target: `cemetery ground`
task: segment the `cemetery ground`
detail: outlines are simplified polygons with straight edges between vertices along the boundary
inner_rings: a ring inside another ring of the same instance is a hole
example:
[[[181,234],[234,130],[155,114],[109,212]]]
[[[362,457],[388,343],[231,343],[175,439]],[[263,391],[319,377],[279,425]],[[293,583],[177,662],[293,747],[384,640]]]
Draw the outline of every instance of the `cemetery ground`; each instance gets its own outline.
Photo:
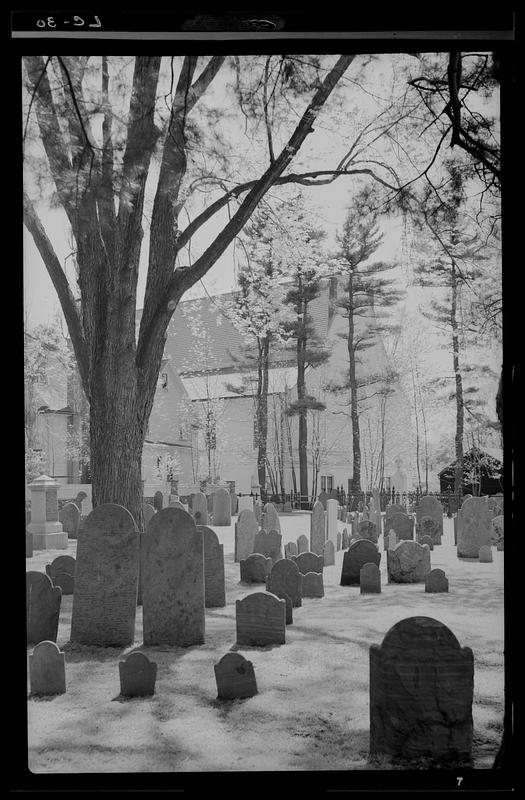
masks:
[[[262,584],[241,584],[239,564],[233,561],[234,527],[213,527],[225,549],[226,607],[207,609],[205,643],[191,648],[142,646],[142,607],[137,607],[134,645],[124,649],[81,646],[69,644],[73,596],[62,596],[57,642],[66,659],[66,694],[28,699],[28,765],[33,773],[87,773],[398,769],[398,765],[384,761],[369,763],[369,645],[381,643],[389,628],[402,619],[417,615],[433,617],[448,626],[462,646],[471,647],[474,655],[473,768],[490,770],[502,738],[504,703],[503,644],[503,552],[493,547],[493,563],[457,559],[451,519],[445,517],[443,543],[431,552],[431,568],[443,568],[449,580],[449,593],[425,594],[424,584],[388,584],[382,535],[380,539],[382,593],[362,596],[358,586],[339,586],[343,551],[337,551],[335,565],[324,568],[324,599],[303,599],[301,607],[293,609],[293,624],[286,626],[286,645],[242,648],[236,645],[235,601],[252,592],[265,591]],[[259,694],[247,699],[218,700],[214,666],[228,651],[238,651],[253,663]],[[158,665],[155,695],[130,699],[120,696],[119,663],[133,649],[139,649]],[[283,545],[310,531],[309,513],[280,514]],[[26,569],[45,572],[45,565],[66,551],[36,551],[26,562]],[[75,556],[77,542],[69,539],[68,554]],[[339,532],[348,526],[338,521]]]

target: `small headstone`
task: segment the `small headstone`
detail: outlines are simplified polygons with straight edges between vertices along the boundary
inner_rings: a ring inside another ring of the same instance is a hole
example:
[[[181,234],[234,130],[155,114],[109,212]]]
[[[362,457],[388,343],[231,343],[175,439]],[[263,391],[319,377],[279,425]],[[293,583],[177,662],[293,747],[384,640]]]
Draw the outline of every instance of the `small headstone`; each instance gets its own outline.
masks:
[[[309,552],[308,539],[305,534],[301,534],[297,539],[297,548],[298,554]]]
[[[72,595],[74,592],[74,578],[76,562],[74,558],[70,556],[59,556],[52,561],[51,564],[46,565],[46,573],[51,579],[54,586],[59,586],[62,590],[62,596],[67,595]]]
[[[249,509],[242,509],[235,524],[234,562],[245,560],[253,551],[255,537],[258,532],[259,528],[256,517],[253,511]]]
[[[365,563],[360,570],[360,590],[361,594],[372,593],[381,593],[381,574],[379,566],[375,563]]]
[[[278,597],[285,597],[285,594],[289,596],[294,608],[302,606],[302,576],[295,561],[288,559],[282,559],[273,565],[267,580],[266,586],[268,591],[274,594]]]
[[[153,506],[155,511],[161,511],[163,508],[164,501],[163,494],[161,491],[157,491],[154,495],[153,502]]]
[[[285,544],[284,551],[285,558],[289,558],[293,555],[297,555],[297,544],[294,542],[289,542]]]
[[[219,662],[214,665],[214,669],[217,686],[217,699],[239,699],[254,696],[258,691],[252,662],[248,661],[239,653],[230,652],[221,658]]]
[[[224,488],[220,487],[215,490],[213,497],[213,526],[227,526],[231,525],[231,501],[229,491]]]
[[[266,578],[269,574],[272,567],[272,559],[261,554],[255,553],[250,555],[244,560],[240,560],[240,581],[244,583],[265,583]]]
[[[389,583],[409,583],[424,582],[431,569],[430,556],[430,550],[428,546],[422,545],[414,541],[407,541],[405,540],[398,543],[395,548],[387,550],[387,570]]]
[[[208,513],[206,496],[201,492],[195,492],[192,497],[192,503],[191,508],[193,517],[197,526],[208,526]]]
[[[61,652],[54,641],[44,640],[37,644],[29,658],[29,668],[31,695],[58,695],[66,692],[65,668],[65,654]]]
[[[420,616],[407,618],[394,625],[385,635],[382,645],[370,645],[370,756],[386,756],[395,760],[416,761],[427,759],[441,767],[447,762],[456,764],[470,761],[473,731],[472,705],[474,668],[472,651],[469,647],[461,648],[456,638],[446,626],[435,619]]]
[[[330,566],[335,565],[335,553],[334,544],[332,540],[326,540],[323,553],[324,562],[324,566]]]
[[[337,548],[337,551],[341,550],[342,542],[342,535],[338,530],[337,535],[337,540],[336,544]]]
[[[59,521],[62,525],[63,530],[67,532],[68,538],[73,539],[77,538],[80,525],[81,515],[80,510],[76,504],[72,502],[68,502],[63,506],[58,515]]]
[[[492,549],[490,545],[483,545],[479,550],[479,559],[480,563],[489,563],[493,561]]]
[[[156,512],[155,507],[148,503],[143,503],[143,509],[144,529],[146,529],[149,521]]]
[[[155,694],[155,686],[157,671],[157,664],[149,659],[145,654],[139,651],[133,651],[127,656],[125,660],[119,662],[120,692],[121,695],[130,697],[139,696],[149,696]]]
[[[310,546],[308,550],[322,556],[325,540],[326,542],[326,529],[325,512],[323,504],[318,499],[313,506],[310,521]]]
[[[255,592],[242,599],[236,601],[236,644],[241,645],[262,646],[285,643],[286,617],[286,602],[267,592]]]
[[[324,587],[323,574],[316,572],[309,572],[304,575],[303,574],[302,593],[303,598],[320,598],[324,597]]]
[[[360,539],[350,544],[348,550],[344,553],[340,584],[341,586],[353,585],[357,586],[360,585],[360,571],[362,566],[367,563],[376,563],[379,567],[381,556],[377,547],[373,542],[365,539]]]
[[[272,563],[276,563],[278,560],[283,558],[281,546],[282,538],[281,534],[274,530],[268,531],[261,529],[255,537],[253,548],[253,552],[261,554],[272,559]]]
[[[55,643],[57,637],[62,591],[59,587],[54,587],[50,578],[42,572],[30,571],[26,573],[26,604],[27,644],[36,644],[47,640]]]
[[[364,520],[359,523],[358,528],[358,536],[363,539],[367,539],[377,544],[378,535],[376,525],[372,521],[368,520]]]
[[[318,499],[318,500],[322,505],[324,510],[326,511],[327,506],[328,494],[324,491],[323,491],[319,494]]]
[[[434,548],[433,540],[431,536],[427,535],[423,535],[419,540],[420,545],[428,545],[429,549],[432,551]]]
[[[225,589],[225,574],[223,545],[219,543],[218,536],[213,530],[206,526],[197,525],[197,530],[201,533],[203,538],[204,572],[205,608],[211,608],[224,607],[226,604]]]
[[[273,503],[269,502],[264,507],[261,527],[268,532],[273,530],[279,533],[281,532],[280,522],[278,513]]]
[[[324,566],[324,557],[310,552],[304,552],[293,558],[301,574],[305,575],[309,572],[316,572],[322,574]]]
[[[449,591],[449,582],[444,571],[436,568],[431,570],[426,579],[425,584],[425,592],[430,593],[441,593]]]

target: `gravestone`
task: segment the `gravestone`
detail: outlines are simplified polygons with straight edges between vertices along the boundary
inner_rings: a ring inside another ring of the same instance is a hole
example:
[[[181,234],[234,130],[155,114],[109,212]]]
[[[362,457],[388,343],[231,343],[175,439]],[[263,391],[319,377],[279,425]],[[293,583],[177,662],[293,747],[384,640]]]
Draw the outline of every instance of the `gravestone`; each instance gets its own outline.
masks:
[[[285,558],[289,559],[292,555],[297,555],[297,544],[294,542],[289,542],[285,544],[284,549],[284,554]]]
[[[65,669],[65,654],[61,652],[55,642],[45,640],[37,644],[29,658],[29,670],[31,695],[53,695],[64,694],[66,690]]]
[[[253,511],[249,509],[244,509],[240,511],[235,527],[234,561],[238,562],[247,558],[253,551],[255,537],[258,532],[259,528],[256,517]]]
[[[324,510],[326,511],[327,507],[327,501],[329,498],[328,494],[324,491],[321,491],[321,492],[318,497],[318,501],[322,504]]]
[[[479,559],[480,563],[492,563],[493,559],[492,549],[490,545],[482,545],[479,550]]]
[[[31,495],[31,519],[26,528],[32,535],[33,550],[60,549],[68,549],[68,535],[59,520],[58,509],[58,489],[60,484],[48,476],[41,475],[28,485]]]
[[[263,513],[263,507],[262,503],[258,500],[256,500],[253,505],[253,510],[259,525],[260,526],[262,525]]]
[[[320,598],[324,597],[324,589],[323,574],[316,572],[309,572],[304,575],[303,574],[302,593],[303,598]]]
[[[464,501],[458,513],[457,520],[457,556],[465,558],[478,558],[480,546],[490,544],[492,528],[492,516],[489,508],[483,498],[471,497]]]
[[[391,521],[393,515],[397,513],[403,513],[406,517],[406,509],[399,504],[388,504],[385,509],[384,526],[384,530],[387,531],[393,528]]]
[[[283,559],[274,564],[268,576],[266,587],[268,591],[280,598],[287,595],[291,598],[292,608],[301,607],[302,603],[302,576],[296,563],[289,559]]]
[[[319,555],[322,555],[326,538],[326,528],[325,511],[322,503],[318,500],[314,503],[310,519],[310,545],[309,550]]]
[[[145,646],[164,645],[187,647],[204,643],[205,623],[204,556],[203,534],[197,528],[190,514],[178,508],[168,507],[155,515],[150,522],[143,538],[141,553],[143,615],[143,640]]]
[[[156,512],[154,506],[148,503],[143,503],[143,509],[144,529],[146,529],[149,521]]]
[[[491,522],[492,526],[492,530],[490,543],[499,547],[500,544],[503,545],[504,539],[504,515],[499,515],[494,517],[493,517]]]
[[[237,509],[239,516],[243,510],[248,510],[252,512],[254,511],[254,505],[253,498],[248,495],[243,495],[238,498],[238,504]]]
[[[62,591],[59,587],[54,587],[49,576],[41,572],[29,571],[26,575],[26,612],[27,644],[37,644],[46,640],[55,642],[57,637]]]
[[[361,594],[377,593],[381,593],[381,574],[379,566],[375,563],[365,563],[360,570],[360,590]]]
[[[264,507],[261,527],[267,531],[273,531],[281,532],[279,517],[278,513],[273,503],[268,502]]]
[[[124,507],[116,504],[103,504],[94,508],[86,519],[78,537],[71,628],[71,641],[80,644],[111,647],[128,646],[134,642],[135,619],[138,587],[139,555],[139,534],[132,516]]]
[[[240,600],[236,600],[236,643],[239,645],[262,646],[285,643],[286,615],[286,602],[267,592],[255,592]]]
[[[395,512],[390,515],[388,527],[385,523],[385,531],[395,530],[398,540],[413,540],[414,523],[412,518],[404,512]]]
[[[281,534],[274,530],[268,532],[262,528],[256,535],[254,540],[253,551],[255,553],[259,553],[272,559],[272,564],[283,558],[282,550],[281,546],[282,542],[282,538]]]
[[[207,500],[205,494],[201,492],[197,492],[193,494],[191,508],[193,517],[197,526],[208,526],[208,513]]]
[[[335,565],[335,551],[334,544],[332,540],[326,540],[323,553],[324,566],[330,566]]]
[[[425,758],[437,763],[439,767],[448,762],[469,762],[471,757],[473,726],[472,712],[474,667],[472,650],[467,647],[461,648],[456,638],[444,624],[432,618],[419,616],[401,620],[388,631],[381,645],[370,645],[370,753],[372,757],[383,756],[409,761]]]
[[[265,583],[266,579],[270,572],[272,567],[272,559],[261,554],[255,553],[250,555],[244,560],[240,560],[240,581],[246,583]]]
[[[360,571],[362,566],[367,563],[373,563],[379,566],[380,562],[381,556],[377,547],[373,542],[365,539],[359,539],[349,545],[348,550],[344,552],[340,584],[343,586],[350,585],[360,586]]]
[[[434,548],[433,540],[431,536],[427,535],[424,535],[418,540],[421,545],[428,545],[429,548],[432,552]]]
[[[180,501],[176,500],[170,500],[169,505],[168,507],[173,508],[177,508],[184,511],[188,510],[186,508]]]
[[[227,526],[231,525],[231,506],[230,493],[224,488],[220,487],[215,490],[213,497],[213,526]]]
[[[428,546],[420,544],[414,541],[401,541],[392,549],[387,550],[387,571],[389,583],[409,583],[424,582],[431,569],[430,556],[430,551]]]
[[[217,686],[217,699],[240,699],[253,696],[258,693],[253,665],[251,661],[246,660],[240,653],[230,652],[223,656],[219,662],[214,665],[214,669]]]
[[[432,543],[441,544],[441,537],[439,536],[438,527],[436,520],[429,516],[424,516],[417,522],[416,529],[416,540],[421,543],[421,540],[425,537],[430,539]]]
[[[342,549],[345,550],[348,548],[349,544],[349,537],[347,528],[344,528],[342,534]]]
[[[332,541],[335,550],[337,534],[337,519],[338,501],[332,498],[327,499],[326,522],[326,539]]]
[[[153,506],[155,511],[161,511],[163,508],[164,501],[163,494],[161,491],[156,491],[154,495],[153,502]]]
[[[151,661],[143,652],[137,651],[133,651],[124,660],[119,662],[120,692],[121,696],[133,697],[150,696],[155,693],[155,685],[157,673],[157,664]]]
[[[304,575],[309,572],[316,572],[322,574],[324,566],[324,557],[310,552],[304,552],[293,558],[300,572]]]
[[[397,545],[398,541],[396,532],[394,530],[390,530],[387,537],[387,547],[384,549],[392,549]]]
[[[297,548],[298,554],[309,552],[308,539],[305,534],[301,534],[297,539]]]
[[[30,558],[33,557],[33,553],[32,534],[26,530],[25,535],[25,550],[26,558]]]
[[[68,534],[68,538],[73,539],[77,539],[81,516],[78,506],[72,502],[67,502],[59,512],[59,521],[62,525],[63,530]]]
[[[337,535],[337,543],[336,541],[337,547],[337,551],[341,550],[342,540],[342,535],[338,530]]]
[[[416,509],[416,523],[421,521],[422,517],[431,517],[436,522],[437,530],[436,535],[439,541],[434,540],[434,544],[440,544],[443,533],[443,506],[437,498],[431,495],[423,495],[420,499]]]
[[[442,569],[436,569],[431,570],[427,576],[425,583],[425,592],[430,593],[443,593],[449,591],[449,583],[445,573]]]
[[[76,562],[72,556],[59,556],[45,567],[46,573],[51,579],[54,586],[59,586],[62,590],[62,596],[66,595],[70,595],[74,593],[74,579]]]
[[[83,500],[85,500],[88,496],[86,492],[82,490],[77,493],[77,494],[73,502],[76,505],[79,510],[81,515],[82,515],[82,506]]]
[[[376,524],[369,520],[364,520],[359,523],[358,528],[358,536],[363,539],[367,539],[377,544],[378,536]]]
[[[467,500],[472,498],[474,496],[468,493],[462,495],[462,505]]]
[[[213,530],[206,526],[197,525],[197,530],[203,536],[204,581],[205,608],[213,608],[222,607],[226,606],[225,585],[224,548],[219,542],[218,536]]]

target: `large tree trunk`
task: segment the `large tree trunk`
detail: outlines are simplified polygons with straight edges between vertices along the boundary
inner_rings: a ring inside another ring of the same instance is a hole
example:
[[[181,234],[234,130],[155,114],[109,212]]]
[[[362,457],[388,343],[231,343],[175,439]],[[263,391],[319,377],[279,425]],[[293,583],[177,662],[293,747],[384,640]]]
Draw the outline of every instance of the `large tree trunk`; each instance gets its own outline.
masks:
[[[351,482],[351,490],[355,493],[361,491],[361,456],[359,415],[357,389],[356,366],[354,339],[353,291],[353,283],[352,274],[350,271],[348,285],[348,329],[347,344],[349,363],[349,374],[350,402],[352,434],[353,468],[353,472]]]
[[[452,260],[451,283],[452,292],[451,313],[452,341],[453,351],[453,364],[455,377],[456,391],[456,421],[455,444],[455,455],[456,463],[454,473],[454,491],[457,496],[459,501],[461,500],[463,483],[463,457],[464,405],[462,379],[459,357],[459,341],[457,317],[457,293],[458,285],[455,262]]]

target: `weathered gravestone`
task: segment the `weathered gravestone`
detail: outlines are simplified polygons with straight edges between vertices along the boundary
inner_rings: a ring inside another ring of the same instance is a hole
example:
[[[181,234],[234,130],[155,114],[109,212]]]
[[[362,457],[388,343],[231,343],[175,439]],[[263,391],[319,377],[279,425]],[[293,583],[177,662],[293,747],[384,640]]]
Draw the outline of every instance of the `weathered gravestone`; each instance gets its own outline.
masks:
[[[309,552],[308,538],[302,533],[297,539],[297,548],[298,554]]]
[[[254,696],[258,691],[252,662],[248,661],[239,653],[230,652],[224,655],[218,663],[214,665],[214,669],[217,686],[217,699],[238,699]]]
[[[480,563],[489,563],[493,562],[493,558],[492,549],[490,545],[482,545],[479,550],[479,559]]]
[[[213,497],[213,526],[229,526],[231,523],[231,501],[229,491],[224,488],[220,487],[215,490]]]
[[[262,528],[256,535],[254,540],[253,551],[255,553],[259,553],[272,559],[272,564],[283,558],[282,550],[281,548],[282,538],[281,534],[274,530],[268,532]]]
[[[236,644],[243,645],[262,646],[285,643],[286,615],[286,601],[266,592],[255,592],[242,599],[236,601]]]
[[[33,557],[33,550],[32,535],[26,528],[25,537],[25,542],[26,558],[30,558]]]
[[[444,571],[440,569],[432,569],[427,576],[425,583],[425,592],[430,593],[441,593],[449,591],[449,583]]]
[[[385,509],[384,526],[384,530],[388,531],[394,527],[391,523],[393,515],[399,513],[406,515],[406,509],[399,504],[388,504]]]
[[[244,509],[240,511],[235,527],[234,560],[237,562],[246,559],[253,551],[255,537],[258,532],[259,528],[256,517],[253,511],[249,509]]]
[[[422,496],[416,508],[416,524],[421,522],[424,517],[431,517],[437,525],[435,531],[431,533],[435,544],[440,545],[443,533],[443,507],[437,498],[431,495]]]
[[[268,532],[273,530],[279,532],[280,534],[281,530],[278,512],[273,504],[269,502],[264,506],[261,527]]]
[[[62,596],[66,595],[70,595],[74,593],[74,579],[76,563],[72,556],[59,556],[52,561],[51,564],[45,565],[46,573],[51,579],[54,586],[59,586],[62,591]]]
[[[438,528],[435,519],[429,516],[424,516],[417,522],[416,529],[416,540],[421,543],[423,538],[431,539],[432,544],[441,542],[438,533]]]
[[[351,585],[360,586],[360,571],[362,566],[367,563],[373,563],[379,566],[381,557],[377,547],[373,542],[365,539],[361,539],[351,543],[347,551],[344,552],[340,584],[341,586]]]
[[[153,502],[153,506],[155,511],[161,511],[163,508],[164,501],[163,494],[161,491],[157,491],[154,495]]]
[[[116,504],[103,504],[96,507],[87,517],[78,537],[71,628],[71,641],[80,644],[113,647],[126,646],[133,643],[137,600],[139,561],[139,534],[132,516],[124,507]]]
[[[445,763],[470,762],[473,730],[472,706],[473,698],[473,653],[469,647],[461,648],[456,638],[444,624],[432,618],[419,616],[401,620],[388,631],[381,645],[372,644],[370,650],[370,756],[384,756],[409,761],[428,759],[441,767]]]
[[[324,510],[326,511],[327,505],[327,501],[329,498],[328,494],[324,491],[323,491],[319,494],[318,499],[318,500],[322,505]]]
[[[153,517],[156,512],[155,507],[148,503],[143,503],[143,509],[144,529],[146,529],[150,519]]]
[[[318,500],[314,503],[310,519],[310,551],[315,553],[318,555],[322,555],[326,538],[326,528],[325,511],[322,503]]]
[[[394,512],[389,517],[389,522],[388,527],[385,523],[385,531],[395,530],[398,541],[403,540],[413,540],[414,523],[412,518],[404,512]]]
[[[392,549],[387,550],[387,571],[389,583],[409,583],[424,582],[431,569],[430,556],[430,551],[428,546],[420,544],[414,541],[401,541]]]
[[[324,566],[324,557],[310,552],[303,552],[305,553],[300,553],[293,559],[297,565],[300,572],[304,575],[309,572],[316,572],[322,574]]]
[[[381,593],[381,574],[379,566],[374,563],[365,563],[360,570],[360,590],[361,594],[377,593]]]
[[[260,500],[256,500],[253,505],[253,510],[259,525],[260,526],[262,525],[263,513],[263,506]]]
[[[358,528],[358,536],[363,539],[367,539],[377,544],[378,536],[376,524],[369,520],[364,520],[359,523]]]
[[[326,512],[326,539],[332,541],[335,550],[337,534],[337,520],[338,500],[331,498],[327,499]]]
[[[188,510],[186,508],[180,501],[176,500],[170,500],[169,506],[167,507],[173,508],[177,508],[184,511]]]
[[[480,546],[490,544],[492,528],[492,516],[489,508],[483,498],[477,497],[471,497],[464,501],[457,517],[457,556],[464,558],[478,558]]]
[[[265,583],[266,579],[270,572],[272,567],[272,559],[261,554],[256,553],[250,555],[244,560],[240,560],[240,581],[246,583]]]
[[[68,502],[63,506],[58,515],[59,521],[62,525],[63,530],[67,532],[69,539],[77,539],[81,518],[80,510],[76,504],[72,502]]]
[[[391,529],[388,534],[386,538],[386,545],[385,549],[388,550],[388,549],[392,549],[396,546],[398,542],[397,535],[395,531]]]
[[[213,530],[206,526],[197,525],[197,530],[202,534],[203,540],[204,572],[205,608],[213,608],[222,607],[226,606],[225,585],[224,548],[219,542],[218,536]]]
[[[65,668],[65,654],[61,652],[55,642],[46,640],[39,643],[35,646],[33,653],[29,655],[29,671],[31,695],[58,695],[66,692]]]
[[[324,587],[323,574],[316,572],[309,572],[304,575],[303,574],[302,593],[303,598],[320,598],[324,597]]]
[[[249,495],[238,496],[238,504],[237,509],[239,516],[243,510],[254,511],[254,505],[253,498]]]
[[[285,558],[289,559],[292,555],[295,556],[297,555],[297,544],[294,542],[289,542],[285,544],[284,549],[284,554]]]
[[[334,544],[332,540],[327,540],[324,547],[323,554],[324,566],[330,566],[335,565],[335,551]]]
[[[119,662],[120,692],[121,696],[133,697],[150,696],[155,693],[155,685],[157,673],[157,664],[153,662],[143,653],[139,651],[133,651],[127,656],[125,660]]]
[[[58,505],[58,493],[59,483],[47,475],[41,475],[28,485],[31,495],[31,520],[27,525],[27,531],[32,534],[33,550],[60,549],[68,549],[68,536],[59,520]]]
[[[168,507],[155,515],[150,522],[143,538],[141,556],[143,616],[143,640],[145,645],[166,645],[186,647],[204,643],[205,623],[204,556],[203,534],[197,528],[190,514],[178,508]]]
[[[207,500],[205,494],[201,492],[197,492],[193,494],[192,501],[192,515],[197,526],[201,525],[206,527],[208,524],[208,513]]]
[[[42,572],[30,571],[26,573],[26,610],[27,644],[35,644],[47,640],[55,642],[57,637],[62,591],[59,587],[54,587],[50,578]]]
[[[293,608],[302,606],[302,576],[296,563],[289,559],[283,559],[274,564],[268,576],[266,584],[267,591],[272,593],[279,597],[290,596]]]
[[[337,534],[337,538],[336,547],[337,551],[341,550],[342,540],[342,535],[338,530]]]
[[[418,540],[419,544],[423,545],[427,545],[432,552],[434,548],[433,540],[431,536],[429,535],[422,535]]]
[[[342,549],[345,550],[349,545],[349,537],[347,528],[344,528],[342,534]]]
[[[499,515],[492,518],[492,525],[491,544],[496,545],[499,549],[503,549],[504,537],[504,515]]]

